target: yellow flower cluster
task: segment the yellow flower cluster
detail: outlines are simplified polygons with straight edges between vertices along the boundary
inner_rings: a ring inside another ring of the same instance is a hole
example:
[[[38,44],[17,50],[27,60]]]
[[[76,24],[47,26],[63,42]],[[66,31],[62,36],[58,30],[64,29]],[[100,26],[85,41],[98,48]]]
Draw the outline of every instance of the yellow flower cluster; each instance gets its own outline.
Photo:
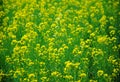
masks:
[[[120,12],[119,8],[120,2],[119,0],[107,0],[109,1],[103,0],[2,0],[2,3],[0,0],[0,61],[0,65],[1,63],[0,70],[0,81],[4,80],[2,75],[6,75],[6,81],[11,81],[11,78],[15,82],[113,82],[119,80],[120,64],[120,44],[119,40],[120,32],[119,26],[120,27],[119,21]]]
[[[99,77],[103,75],[104,73],[104,71],[102,70],[98,70],[97,74],[98,76]]]

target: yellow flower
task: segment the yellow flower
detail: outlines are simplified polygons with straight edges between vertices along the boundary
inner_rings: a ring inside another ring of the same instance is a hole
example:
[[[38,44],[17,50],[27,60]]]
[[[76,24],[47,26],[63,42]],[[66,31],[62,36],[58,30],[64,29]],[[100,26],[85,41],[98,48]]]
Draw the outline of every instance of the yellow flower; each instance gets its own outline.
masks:
[[[117,62],[116,59],[114,59],[110,62],[113,64],[115,64]]]
[[[54,46],[54,42],[51,42],[47,45],[51,46]]]
[[[115,27],[113,26],[109,26],[110,31],[111,29],[115,29]]]
[[[65,62],[66,68],[68,68],[70,67],[74,64],[72,62],[68,61]]]
[[[49,78],[48,78],[44,76],[44,77],[39,78],[43,81],[41,82],[49,82]]]
[[[29,82],[29,79],[25,78],[24,77],[23,82]],[[22,82],[22,81],[21,80],[21,82]]]
[[[58,53],[63,53],[64,52],[64,48],[59,48],[58,51]]]
[[[57,51],[57,48],[54,48],[54,53],[57,53],[58,49]]]
[[[103,75],[104,71],[102,70],[98,70],[97,74],[98,76],[99,77]]]
[[[114,73],[118,73],[119,71],[119,69],[118,68],[114,68],[113,71]]]
[[[104,74],[104,76],[103,74],[104,78],[108,78],[108,74]]]
[[[72,53],[75,55],[76,55],[78,51],[79,51],[77,47],[73,49]]]
[[[22,45],[21,50],[26,50],[27,48],[27,46],[23,46]]]
[[[96,15],[93,13],[89,16],[92,18]]]
[[[117,38],[116,37],[112,37],[110,40],[112,43],[117,41]]]
[[[99,82],[96,80],[91,80],[88,82]]]
[[[28,65],[29,66],[31,66],[35,63],[31,61],[30,61]]]
[[[97,41],[99,43],[106,43],[107,39],[107,36],[98,36]]]
[[[67,41],[68,39],[68,44],[72,44],[73,38],[68,38]]]
[[[35,76],[36,75],[32,73],[28,75],[28,78],[34,78]]]
[[[45,62],[39,62],[40,67],[44,66],[45,64]]]
[[[81,80],[76,80],[78,81],[74,81],[77,82],[81,82]]]
[[[5,13],[2,11],[0,11],[0,17],[4,16]]]
[[[6,62],[9,63],[10,63],[11,59],[9,56],[6,56]]]
[[[73,76],[71,75],[67,75],[63,77],[66,79],[72,80],[73,78]]]
[[[116,77],[118,75],[116,73],[112,73],[112,77]]]
[[[25,40],[21,40],[17,42],[20,44],[23,45],[27,44],[26,43],[26,41]]]
[[[12,40],[11,45],[16,45],[17,44],[17,40]]]
[[[86,77],[86,73],[82,73],[78,76],[82,77]]]
[[[111,36],[115,35],[115,30],[111,30],[110,33]]]
[[[28,41],[29,39],[27,34],[25,35],[21,38],[21,41]]]
[[[34,48],[38,53],[40,51],[41,53],[40,48],[40,44],[36,44],[36,47]]]
[[[108,62],[112,62],[114,60],[114,56],[112,55],[108,57],[110,58],[107,59]]]
[[[84,40],[82,38],[80,42],[80,47],[83,49],[84,48],[86,44]]]
[[[40,48],[40,44],[36,44],[36,47]]]
[[[99,21],[103,27],[106,23],[107,21],[106,17],[107,18],[104,14]]]
[[[118,49],[116,45],[112,47],[113,51],[118,51]]]
[[[44,46],[43,44],[41,47],[42,50],[45,50],[46,48],[45,44]]]
[[[56,27],[57,26],[54,22],[51,26],[52,29]]]
[[[76,68],[78,68],[80,64],[79,62],[78,62],[72,65]]]
[[[118,46],[118,49],[120,49],[120,43]]]
[[[112,16],[108,18],[110,19],[108,20],[114,20],[114,17]]]
[[[78,51],[78,55],[82,55],[82,51]]]
[[[20,47],[19,46],[15,46],[15,48],[13,50],[14,53],[18,53],[20,49]]]
[[[32,79],[31,82],[38,82],[38,80],[34,79]],[[30,81],[29,80],[29,82],[30,82]]]
[[[68,46],[65,44],[62,45],[64,49],[68,49]]]
[[[33,39],[38,36],[37,32],[36,32],[32,30],[30,30],[29,34],[29,38]]]
[[[14,78],[18,78],[18,76],[22,75],[21,71],[17,69],[14,74],[13,76]]]
[[[20,50],[19,49],[19,53],[24,54],[26,51],[27,53],[27,46],[22,46]]]
[[[59,77],[60,76],[61,78],[61,73],[57,72],[59,71],[55,71],[50,74],[53,76]]]
[[[16,35],[15,35],[11,32],[9,32],[8,35],[10,38],[15,39],[16,39]]]
[[[94,38],[95,34],[96,33],[91,33],[90,36],[90,38]]]

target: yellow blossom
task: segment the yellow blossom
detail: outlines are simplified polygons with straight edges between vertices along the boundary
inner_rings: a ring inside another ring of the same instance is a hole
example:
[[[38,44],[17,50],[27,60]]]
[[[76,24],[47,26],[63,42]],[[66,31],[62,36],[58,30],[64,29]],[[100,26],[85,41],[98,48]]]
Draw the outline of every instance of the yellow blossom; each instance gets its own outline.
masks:
[[[107,39],[107,36],[98,36],[97,41],[97,42],[102,43],[106,43]]]
[[[81,63],[77,62],[72,65],[76,68],[78,68],[80,64]]]
[[[14,53],[18,53],[20,49],[20,47],[19,46],[15,46],[15,48],[13,50]]]
[[[86,73],[82,73],[78,76],[82,77],[86,77]]]
[[[109,26],[110,31],[111,30],[116,28],[113,26]]]
[[[118,49],[116,45],[112,47],[113,51],[118,51]]]
[[[94,38],[95,34],[96,33],[91,33],[90,36],[92,38]]]
[[[114,73],[118,73],[119,71],[119,69],[118,68],[114,68],[113,71]]]
[[[44,77],[39,78],[43,81],[41,82],[49,82],[49,78],[48,78],[44,76]]]
[[[98,70],[97,74],[98,76],[99,77],[103,75],[104,73],[104,71],[102,70]]]
[[[99,82],[96,80],[91,80],[88,82]]]
[[[17,69],[14,73],[13,77],[16,78],[18,78],[18,76],[22,75],[21,71]]]
[[[117,77],[117,74],[113,73],[112,72],[112,77]]]
[[[17,40],[12,40],[11,45],[16,45],[17,44]]]
[[[107,20],[105,15],[103,15],[99,21],[103,26],[106,24]]]
[[[73,78],[73,76],[71,75],[67,75],[63,77],[66,79],[72,80]]]
[[[34,75],[36,74],[32,73],[28,75],[28,78],[34,78],[36,76]]]
[[[110,33],[111,37],[112,36],[115,34],[115,30],[111,30]]]
[[[39,62],[40,66],[43,65],[45,65],[45,62]]]
[[[34,62],[30,61],[28,64],[28,66],[30,66],[34,65]]]
[[[59,77],[60,76],[61,78],[61,74],[57,71],[55,71],[50,74],[53,76]]]
[[[73,65],[73,63],[69,61],[67,61],[65,62],[66,68],[68,68]]]
[[[108,74],[104,74],[104,76],[103,74],[104,78],[108,78]]]

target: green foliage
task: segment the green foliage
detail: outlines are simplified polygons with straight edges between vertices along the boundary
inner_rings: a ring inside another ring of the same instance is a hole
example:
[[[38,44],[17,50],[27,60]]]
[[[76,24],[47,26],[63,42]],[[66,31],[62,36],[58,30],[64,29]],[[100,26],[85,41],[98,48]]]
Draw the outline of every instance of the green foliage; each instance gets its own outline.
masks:
[[[0,81],[7,82],[114,82],[119,81],[120,69],[120,41],[119,43],[120,37],[120,23],[119,25],[120,17],[120,4],[119,0],[3,0],[3,2],[0,2],[0,9],[2,9],[0,12],[0,19],[1,17],[0,24],[0,65]]]

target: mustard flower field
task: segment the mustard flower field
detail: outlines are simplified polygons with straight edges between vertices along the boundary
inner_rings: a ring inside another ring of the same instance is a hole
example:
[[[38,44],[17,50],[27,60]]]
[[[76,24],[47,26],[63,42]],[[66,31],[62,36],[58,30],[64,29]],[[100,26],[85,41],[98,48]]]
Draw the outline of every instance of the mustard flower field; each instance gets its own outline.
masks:
[[[0,82],[120,82],[120,0],[0,0]]]

